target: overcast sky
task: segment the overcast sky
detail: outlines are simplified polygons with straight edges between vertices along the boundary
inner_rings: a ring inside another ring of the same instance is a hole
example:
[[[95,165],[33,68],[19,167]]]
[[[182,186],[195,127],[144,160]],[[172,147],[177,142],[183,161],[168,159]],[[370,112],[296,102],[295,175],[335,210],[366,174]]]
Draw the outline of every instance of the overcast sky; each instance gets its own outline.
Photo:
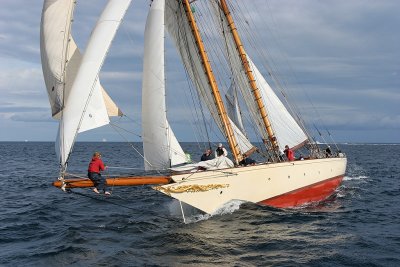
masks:
[[[294,87],[306,92],[313,104],[300,101],[298,105],[306,110],[310,105],[318,109],[321,119],[338,142],[400,143],[400,0],[369,1],[365,0],[343,0],[327,1],[305,0],[240,0],[249,2],[249,19],[267,23],[261,36],[271,45],[269,53],[283,53],[276,60],[283,59],[288,64]],[[41,68],[39,41],[39,35],[42,1],[30,1],[28,6],[25,0],[1,0],[0,19],[0,141],[54,141],[58,126],[57,122],[52,119]],[[133,132],[140,134],[140,99],[144,24],[148,8],[148,0],[133,0],[130,8],[113,44],[100,76],[102,83],[109,93],[127,115],[134,120],[131,127]],[[87,39],[106,1],[102,0],[78,1],[73,29],[73,36],[83,52]],[[187,124],[175,115],[182,113],[182,99],[170,93],[169,119],[178,138],[184,141],[196,141],[186,130]],[[168,87],[172,88],[185,87],[185,74],[179,74],[178,59],[174,53],[166,55],[170,69],[167,73]],[[79,140],[99,141],[104,140],[123,141],[110,126],[82,134]],[[273,33],[275,39],[271,40],[267,33]]]

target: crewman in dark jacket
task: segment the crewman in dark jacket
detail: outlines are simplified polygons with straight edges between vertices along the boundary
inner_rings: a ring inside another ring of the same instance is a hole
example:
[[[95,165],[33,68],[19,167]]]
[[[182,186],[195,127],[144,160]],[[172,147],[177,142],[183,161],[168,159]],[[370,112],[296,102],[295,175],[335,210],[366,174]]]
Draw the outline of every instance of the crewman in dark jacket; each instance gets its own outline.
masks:
[[[205,161],[213,159],[212,153],[211,149],[207,149],[201,157],[201,161]]]

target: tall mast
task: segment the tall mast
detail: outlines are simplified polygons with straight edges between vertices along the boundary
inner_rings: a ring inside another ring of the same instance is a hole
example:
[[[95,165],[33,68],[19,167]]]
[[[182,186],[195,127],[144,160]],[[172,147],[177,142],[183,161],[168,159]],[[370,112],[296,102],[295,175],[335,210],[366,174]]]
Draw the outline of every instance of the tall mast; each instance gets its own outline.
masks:
[[[232,33],[233,38],[243,66],[253,93],[255,102],[257,103],[259,111],[261,116],[270,141],[274,149],[274,150],[278,150],[278,144],[272,128],[264,105],[262,99],[260,92],[255,81],[255,79],[251,69],[244,49],[232,17],[229,10],[225,0],[220,0],[221,7],[228,22],[229,27]]]
[[[207,78],[211,87],[214,100],[216,106],[218,111],[227,140],[230,146],[235,162],[238,163],[242,158],[236,139],[235,139],[233,130],[229,120],[214,76],[209,61],[208,57],[205,50],[204,45],[199,32],[198,28],[191,10],[189,0],[182,0],[183,4],[186,15],[194,36],[201,59],[204,70],[207,74]]]

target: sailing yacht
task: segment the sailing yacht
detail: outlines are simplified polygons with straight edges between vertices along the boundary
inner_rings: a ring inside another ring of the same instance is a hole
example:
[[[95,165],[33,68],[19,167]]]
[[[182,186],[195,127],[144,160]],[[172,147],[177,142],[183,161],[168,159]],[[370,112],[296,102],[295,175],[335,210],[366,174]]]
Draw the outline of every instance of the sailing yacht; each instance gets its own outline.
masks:
[[[112,178],[114,185],[127,186],[145,184],[155,184],[154,189],[209,214],[213,213],[226,203],[233,200],[241,200],[281,208],[293,207],[327,199],[341,183],[346,170],[347,159],[343,153],[337,153],[330,157],[325,156],[306,131],[303,124],[292,115],[281,101],[245,50],[226,0],[209,0],[209,10],[218,22],[218,29],[225,45],[223,54],[229,67],[232,83],[224,99],[216,77],[194,13],[192,0],[153,0],[151,4],[146,22],[144,44],[142,94],[142,132],[145,170],[168,171],[165,175]],[[42,14],[41,33],[41,47],[43,71],[54,118],[61,120],[56,145],[60,165],[60,178],[54,185],[63,188],[94,186],[89,179],[67,179],[66,172],[71,151],[78,133],[108,124],[110,116],[122,113],[99,83],[99,73],[114,36],[130,3],[128,0],[109,0],[91,36],[84,54],[80,54],[71,36],[71,22],[75,2],[71,0],[45,0]],[[201,101],[229,145],[231,158],[222,156],[206,162],[189,163],[167,119],[165,71],[164,41],[166,31],[172,40],[187,74]],[[264,149],[264,162],[244,167],[239,164],[243,157],[260,150],[249,140],[239,109],[239,102],[243,102]],[[308,148],[311,156],[306,160],[287,161],[280,155],[286,144],[294,150]]]

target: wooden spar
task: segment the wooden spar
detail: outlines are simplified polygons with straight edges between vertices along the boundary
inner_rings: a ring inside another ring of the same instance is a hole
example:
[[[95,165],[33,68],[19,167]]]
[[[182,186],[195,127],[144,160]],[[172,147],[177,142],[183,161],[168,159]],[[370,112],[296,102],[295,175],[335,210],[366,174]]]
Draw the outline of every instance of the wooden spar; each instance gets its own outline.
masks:
[[[245,52],[235,25],[225,0],[220,0],[222,10],[228,22],[229,27],[232,33],[233,38],[235,42],[236,46],[238,52],[253,93],[255,101],[257,104],[266,130],[274,149],[278,151],[278,144],[273,131],[264,105],[262,99],[261,95],[256,83]]]
[[[229,120],[214,76],[209,61],[207,54],[196,23],[193,15],[191,9],[190,4],[188,0],[182,0],[183,4],[187,18],[192,30],[202,62],[203,67],[206,74],[213,93],[214,101],[218,110],[226,137],[231,149],[235,162],[237,163],[242,160],[242,157]]]
[[[106,178],[108,186],[132,186],[149,185],[168,184],[172,179],[168,176],[135,176],[133,177],[124,177]],[[66,185],[65,189],[66,188],[78,188],[93,187],[94,185],[92,181],[88,179],[82,178],[80,179],[65,179],[64,181]],[[53,186],[61,188],[63,182],[58,180],[53,182]]]

